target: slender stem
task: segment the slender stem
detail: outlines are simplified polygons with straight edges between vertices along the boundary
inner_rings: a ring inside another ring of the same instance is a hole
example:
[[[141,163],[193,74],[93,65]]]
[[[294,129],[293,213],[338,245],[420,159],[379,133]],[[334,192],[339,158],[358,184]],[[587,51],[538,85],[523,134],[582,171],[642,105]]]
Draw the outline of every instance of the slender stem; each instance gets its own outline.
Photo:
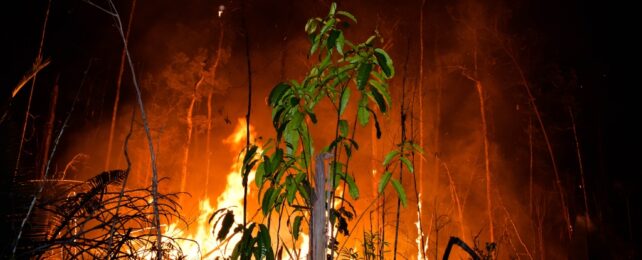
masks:
[[[125,37],[121,20],[116,7],[113,2],[109,0],[110,8],[116,23],[116,27],[123,42],[126,55],[134,87],[136,91],[137,102],[140,110],[149,150],[150,154],[150,159],[152,171],[152,196],[153,218],[153,225],[156,230],[156,241],[157,259],[161,260],[163,256],[162,247],[162,237],[159,212],[158,193],[158,175],[156,159],[151,131],[148,120],[142,97],[142,92],[138,83],[131,55],[128,49],[128,44]]]
[[[208,94],[207,101],[207,112],[208,114],[206,140],[206,171],[205,192],[207,196],[209,186],[209,179],[211,163],[211,141],[212,119],[212,98],[213,92],[211,89]],[[219,19],[219,26],[220,30],[219,35],[216,58],[213,66],[211,70],[213,80],[216,79],[216,74],[217,70],[222,54],[222,47],[224,35],[224,29],[222,19]]]
[[[33,75],[25,115],[21,135],[18,152],[17,154],[16,163],[13,174],[13,182],[18,174],[20,167],[20,163],[22,152],[24,145],[24,141],[26,133],[29,118],[31,105],[37,76],[37,72]],[[42,56],[47,25],[50,11],[51,7],[51,0],[49,0],[48,3],[42,30],[41,35],[38,52],[36,59],[36,64],[40,64],[43,58]]]
[[[490,165],[489,152],[488,129],[487,125],[486,112],[486,105],[485,107],[483,88],[481,82],[477,80],[475,84],[479,99],[481,117],[482,125],[483,136],[484,152],[485,172],[486,176],[486,195],[487,211],[489,223],[490,242],[494,242],[493,208],[492,199],[492,185]]]
[[[555,182],[558,193],[563,216],[565,220],[568,238],[571,239],[572,233],[572,227],[564,190],[559,174],[556,159],[553,148],[551,143],[544,123],[534,97],[531,91],[531,87],[517,58],[512,50],[511,51],[503,40],[498,39],[504,51],[510,59],[517,71],[521,80],[521,84],[524,88],[528,96],[529,104],[537,119],[546,143],[552,166],[555,178]],[[499,38],[499,34],[495,36]]]
[[[405,94],[407,74],[407,65],[409,58],[409,53],[410,37],[408,37],[408,46],[405,59],[404,66],[404,73],[402,81],[402,100],[400,109],[401,127],[401,141],[400,156],[404,156],[404,150],[406,139],[406,113]],[[398,238],[399,228],[400,214],[401,198],[398,198],[397,201],[396,213],[395,228],[395,234],[393,252],[393,259],[397,260]],[[399,182],[403,185],[403,164],[401,160],[399,162]]]
[[[245,12],[245,1],[242,1],[242,24],[245,35],[245,49],[247,70],[248,82],[248,98],[246,118],[246,153],[250,148],[250,126],[252,98],[252,77],[250,51],[250,41],[249,32],[246,21]],[[245,227],[247,223],[246,221],[247,201],[247,178],[243,178],[244,195],[243,202],[243,226]]]
[[[121,58],[118,76],[117,78],[116,87],[115,98],[112,110],[112,115],[109,135],[107,151],[105,158],[106,158],[104,167],[104,171],[108,169],[110,165],[111,156],[116,122],[119,104],[120,96],[121,85],[125,67],[125,63],[126,53],[124,47],[121,54]],[[133,0],[129,16],[126,33],[125,34],[125,41],[128,42],[129,37],[131,30],[131,25],[132,23],[136,5],[137,0]]]

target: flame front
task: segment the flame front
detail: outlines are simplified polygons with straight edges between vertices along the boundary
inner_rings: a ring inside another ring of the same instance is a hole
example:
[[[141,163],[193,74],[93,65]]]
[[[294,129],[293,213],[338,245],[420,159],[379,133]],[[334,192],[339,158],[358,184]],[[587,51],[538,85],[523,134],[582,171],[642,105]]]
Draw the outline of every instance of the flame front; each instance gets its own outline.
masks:
[[[176,238],[181,238],[177,242],[187,259],[214,259],[218,257],[226,257],[231,255],[234,247],[238,243],[241,238],[239,234],[231,236],[232,231],[228,234],[228,238],[221,241],[216,240],[216,233],[222,227],[220,222],[215,226],[215,219],[210,221],[210,218],[215,211],[221,209],[228,209],[233,212],[235,219],[234,227],[242,223],[244,189],[242,185],[242,173],[241,175],[242,161],[238,158],[242,158],[243,154],[241,154],[233,163],[230,171],[226,178],[226,185],[224,191],[216,197],[216,205],[213,206],[210,197],[203,197],[199,202],[199,207],[198,216],[193,224],[183,229],[184,225],[177,221],[169,225],[165,231],[165,235]],[[233,133],[222,141],[223,143],[228,144],[233,151],[238,151],[244,149],[246,137],[246,124],[243,119],[239,119],[237,126]],[[301,232],[300,256],[305,257],[308,252],[309,237],[305,233]],[[255,172],[253,169],[248,176],[248,183],[253,183]],[[251,136],[256,136],[254,128],[251,124],[250,129]],[[256,154],[261,154],[263,150],[259,149]],[[248,189],[248,196],[252,193],[251,189]]]
[[[199,202],[199,207],[198,216],[195,222],[195,226],[190,225],[184,229],[179,226],[183,226],[177,221],[169,225],[165,233],[168,237],[183,238],[178,243],[185,256],[189,259],[212,259],[231,255],[234,245],[242,238],[238,235],[232,236],[219,242],[212,232],[220,230],[220,223],[214,228],[215,220],[209,221],[213,213],[219,209],[229,209],[234,213],[235,219],[234,227],[241,222],[237,220],[242,218],[243,210],[243,191],[241,170],[242,164],[241,160],[235,159],[226,178],[226,185],[224,191],[216,197],[216,205],[213,206],[210,197],[203,197]],[[233,133],[222,142],[229,145],[231,150],[237,151],[243,148],[246,135],[246,126],[245,121],[239,118],[237,126]],[[248,177],[248,184],[254,180],[255,171],[251,171]],[[250,134],[254,136],[254,128],[250,125]]]

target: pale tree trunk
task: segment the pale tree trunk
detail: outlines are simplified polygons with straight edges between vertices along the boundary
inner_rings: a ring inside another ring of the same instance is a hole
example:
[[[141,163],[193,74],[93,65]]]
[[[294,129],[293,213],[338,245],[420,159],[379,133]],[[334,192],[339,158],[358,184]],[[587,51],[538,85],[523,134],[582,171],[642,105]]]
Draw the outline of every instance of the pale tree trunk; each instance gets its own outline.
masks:
[[[125,65],[126,51],[124,47],[121,54],[121,58],[119,71],[116,84],[116,89],[115,98],[112,111],[112,115],[110,129],[108,143],[107,152],[105,156],[105,162],[104,169],[107,170],[109,169],[113,144],[114,134],[117,117],[120,96],[120,92]],[[129,37],[134,13],[136,4],[136,0],[133,0],[129,16],[127,28],[125,34],[125,42],[128,42]]]
[[[484,100],[484,95],[483,88],[481,82],[477,81],[475,83],[475,87],[477,91],[479,99],[482,125],[484,152],[485,175],[486,181],[486,199],[488,215],[489,225],[489,230],[490,242],[494,242],[494,234],[493,217],[492,210],[493,212],[492,195],[492,188],[491,175],[489,155],[489,149],[488,132],[486,114],[486,108]]]
[[[185,145],[183,151],[183,156],[181,172],[181,177],[180,192],[186,192],[187,177],[189,158],[189,153],[192,139],[193,127],[193,112],[197,97],[197,92],[204,79],[206,75],[206,71],[203,67],[200,77],[194,85],[190,102],[187,110],[186,119],[187,126],[186,131],[186,138]]]
[[[327,221],[326,218],[326,206],[325,171],[325,160],[331,158],[332,154],[326,153],[321,153],[317,155],[315,165],[315,189],[313,194],[312,211],[310,223],[311,223],[310,232],[310,248],[311,252],[310,254],[311,260],[326,260],[327,231],[325,230]]]
[[[424,9],[426,1],[422,0],[420,8],[419,18],[419,50],[420,48],[419,79],[418,86],[419,90],[418,94],[419,102],[419,146],[423,148],[424,146],[424,118],[423,89],[424,87],[423,82],[424,72],[423,74],[424,51],[423,25],[424,21]],[[424,177],[424,160],[420,155],[419,162],[418,172],[413,175],[414,180],[414,184],[417,202],[417,227],[418,237],[417,241],[418,253],[418,259],[425,259],[425,253],[423,249],[425,243],[425,239],[423,231],[422,215],[422,198],[424,185],[423,181]],[[417,175],[419,175],[419,189],[417,189]]]
[[[205,192],[207,196],[209,186],[209,181],[211,162],[211,140],[212,118],[212,97],[214,91],[210,90],[207,97],[207,121],[206,144],[206,169]],[[220,30],[217,49],[217,53],[216,58],[211,70],[212,78],[215,79],[217,69],[219,65],[222,53],[222,46],[224,34],[224,30],[222,20],[219,19],[219,24]]]
[[[568,109],[570,116],[572,125],[572,129],[576,146],[576,150],[579,168],[581,180],[581,187],[583,196],[583,200],[585,209],[585,214],[586,220],[585,220],[587,232],[589,228],[590,219],[588,203],[587,195],[586,190],[586,186],[584,174],[583,163],[580,147],[579,140],[577,134],[575,119],[573,112],[570,105]]]
[[[571,239],[572,235],[572,226],[569,213],[564,191],[559,174],[556,160],[553,148],[551,143],[539,110],[532,94],[530,85],[522,68],[518,62],[515,55],[501,39],[498,39],[502,44],[504,50],[511,60],[517,71],[521,80],[521,83],[527,93],[531,109],[534,113],[538,122],[546,143],[554,174],[556,187],[560,198],[560,203],[567,230],[568,238]]]

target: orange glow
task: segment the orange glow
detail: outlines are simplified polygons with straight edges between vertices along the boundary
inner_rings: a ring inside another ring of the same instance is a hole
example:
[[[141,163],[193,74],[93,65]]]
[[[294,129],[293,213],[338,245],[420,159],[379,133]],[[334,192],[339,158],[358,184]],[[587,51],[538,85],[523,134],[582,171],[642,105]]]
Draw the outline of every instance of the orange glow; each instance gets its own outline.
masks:
[[[216,197],[216,204],[212,205],[210,197],[203,197],[199,202],[199,210],[195,222],[186,227],[178,221],[170,224],[165,231],[165,235],[176,238],[183,238],[177,242],[187,259],[213,259],[231,255],[234,245],[240,240],[241,236],[237,235],[229,237],[232,231],[228,234],[228,239],[222,241],[218,241],[213,233],[219,231],[221,223],[214,228],[215,219],[208,223],[209,219],[216,210],[225,208],[229,209],[234,213],[235,221],[232,230],[236,225],[241,224],[241,220],[243,212],[243,195],[242,176],[240,172],[242,165],[241,159],[235,158],[232,165],[229,173],[226,178],[226,184],[225,189],[221,194]],[[242,150],[245,144],[246,130],[246,125],[244,119],[239,119],[236,127],[233,133],[222,141],[224,143],[230,145],[230,149],[234,151]],[[254,171],[252,171],[248,177],[248,183],[251,184],[254,179]],[[250,126],[251,135],[255,136],[254,127]],[[247,193],[252,193],[250,188]]]

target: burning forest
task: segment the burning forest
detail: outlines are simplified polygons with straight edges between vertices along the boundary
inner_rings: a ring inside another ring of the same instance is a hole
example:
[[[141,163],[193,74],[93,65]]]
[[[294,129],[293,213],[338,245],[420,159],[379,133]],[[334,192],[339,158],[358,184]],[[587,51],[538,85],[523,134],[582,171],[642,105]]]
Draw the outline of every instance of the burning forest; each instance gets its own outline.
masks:
[[[3,8],[2,106],[0,112],[2,258],[13,259],[450,259],[640,259],[642,227],[638,188],[640,129],[635,122],[635,101],[613,58],[634,49],[610,40],[622,38],[610,30],[619,20],[610,19],[615,7],[584,1],[382,1],[265,1],[37,0]]]

